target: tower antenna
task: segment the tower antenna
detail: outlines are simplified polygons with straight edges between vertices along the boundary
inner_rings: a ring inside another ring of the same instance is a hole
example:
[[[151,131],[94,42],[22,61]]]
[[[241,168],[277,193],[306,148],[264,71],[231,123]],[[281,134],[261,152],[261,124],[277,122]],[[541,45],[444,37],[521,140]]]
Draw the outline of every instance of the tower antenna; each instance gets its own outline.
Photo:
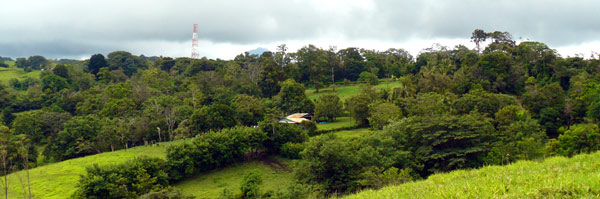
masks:
[[[198,52],[198,24],[194,24],[193,27],[192,45],[191,59],[192,58],[197,59],[199,55]]]

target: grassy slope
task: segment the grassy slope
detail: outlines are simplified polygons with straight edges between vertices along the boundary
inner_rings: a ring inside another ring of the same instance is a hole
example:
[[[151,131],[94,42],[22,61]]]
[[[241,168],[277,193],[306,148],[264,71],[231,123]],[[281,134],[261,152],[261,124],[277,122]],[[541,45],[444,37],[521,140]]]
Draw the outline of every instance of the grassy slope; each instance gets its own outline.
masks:
[[[10,61],[12,62],[4,62],[8,64],[9,64],[10,68],[0,68],[0,84],[8,85],[9,80],[15,78],[19,79],[23,79],[27,77],[38,78],[40,77],[42,71],[41,70],[37,70],[30,72],[26,72],[22,69],[14,67],[14,61]]]
[[[426,180],[399,185],[386,187],[380,190],[369,190],[345,197],[349,199],[368,198],[600,198],[600,152],[579,155],[572,158],[558,157],[549,158],[542,162],[522,161],[506,166],[490,166],[474,170],[461,170],[443,174],[433,175]]]
[[[110,152],[73,159],[38,167],[30,170],[30,174],[32,183],[32,192],[36,198],[67,198],[73,194],[80,175],[85,174],[85,168],[96,164],[100,165],[117,164],[122,163],[135,157],[145,155],[155,157],[165,158],[167,147],[176,143],[185,142],[181,141],[168,142],[162,143],[157,146],[142,146],[120,151]],[[226,188],[235,193],[239,193],[239,187],[244,175],[252,171],[256,172],[262,175],[264,182],[261,188],[264,190],[274,190],[285,187],[292,182],[293,177],[291,173],[280,169],[273,169],[259,161],[250,161],[252,162],[239,163],[229,167],[206,173],[190,178],[174,185],[178,189],[187,194],[194,195],[198,198],[215,198]],[[19,181],[19,177],[25,179],[25,172],[21,171],[14,174],[9,175],[9,198],[23,198],[23,190]],[[277,159],[286,164],[290,165],[292,161],[284,159]]]
[[[193,177],[173,185],[176,188],[180,189],[185,195],[192,195],[199,199],[204,198],[217,198],[223,191],[223,189],[227,189],[235,194],[240,193],[240,185],[245,175],[251,172],[257,173],[261,175],[264,183],[260,187],[262,191],[274,191],[285,188],[293,182],[293,176],[291,172],[279,169],[274,169],[266,165],[260,161],[250,161],[252,162],[239,163],[226,168],[213,171]],[[278,159],[289,166],[293,161]]]
[[[97,164],[101,166],[111,164],[118,164],[142,155],[165,158],[165,154],[167,146],[183,141],[173,141],[175,142],[162,143],[158,146],[144,146],[136,147],[125,150],[110,152],[73,159],[34,168],[30,170],[30,176],[32,187],[32,192],[35,198],[67,198],[75,191],[75,187],[81,174],[85,174],[85,168]],[[26,173],[22,171],[9,175],[9,198],[22,198],[23,191],[19,182],[19,176],[24,179]]]
[[[318,131],[319,130],[327,130],[340,128],[345,127],[350,127],[355,125],[354,121],[352,121],[350,117],[338,117],[334,122],[322,123],[317,124]]]
[[[353,84],[351,85],[346,85],[344,86],[336,85],[336,92],[335,92],[340,98],[343,101],[348,98],[357,94],[360,92],[360,85],[358,84]],[[330,86],[331,87],[321,89],[320,88],[319,93],[315,93],[315,89],[307,89],[306,91],[306,95],[307,93],[309,99],[315,100],[320,96],[329,93],[333,93],[332,87]],[[378,85],[374,86],[374,88],[392,88],[401,84],[397,81],[392,81],[388,79],[382,79]]]

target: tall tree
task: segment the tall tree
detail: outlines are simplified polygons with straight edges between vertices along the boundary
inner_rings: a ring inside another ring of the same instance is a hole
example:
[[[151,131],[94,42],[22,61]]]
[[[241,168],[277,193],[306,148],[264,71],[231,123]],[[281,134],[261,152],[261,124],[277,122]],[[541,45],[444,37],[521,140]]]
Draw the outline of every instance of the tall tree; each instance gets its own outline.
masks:
[[[108,65],[105,58],[102,54],[95,54],[91,56],[87,66],[88,71],[93,74],[96,75],[102,67],[107,67]]]
[[[303,75],[301,81],[307,81],[311,82],[315,88],[318,94],[320,86],[326,83],[327,78],[325,75],[329,72],[329,67],[327,67],[327,56],[325,51],[311,44],[300,49],[298,51],[296,54],[298,63]]]

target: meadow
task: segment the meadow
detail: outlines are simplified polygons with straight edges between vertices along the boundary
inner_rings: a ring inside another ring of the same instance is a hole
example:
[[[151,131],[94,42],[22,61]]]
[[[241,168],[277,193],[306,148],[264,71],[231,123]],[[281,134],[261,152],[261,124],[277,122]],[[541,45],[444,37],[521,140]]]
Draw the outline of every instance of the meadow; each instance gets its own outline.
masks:
[[[8,61],[4,63],[7,63],[9,66],[9,68],[0,68],[0,84],[8,85],[10,79],[11,79],[15,78],[20,80],[29,77],[38,79],[40,76],[42,72],[41,70],[35,70],[31,72],[25,72],[23,69],[14,67],[14,61]]]
[[[360,84],[356,83],[352,83],[347,85],[335,85],[335,92],[333,91],[333,87],[331,84],[329,87],[320,89],[317,94],[315,88],[306,89],[306,93],[309,99],[314,100],[318,99],[319,96],[330,93],[334,93],[338,95],[342,102],[348,98],[359,94],[360,90]],[[372,87],[378,89],[387,88],[392,88],[401,85],[400,81],[395,81],[391,79],[380,79],[378,85]]]
[[[69,198],[74,192],[80,176],[86,174],[86,168],[96,164],[100,166],[119,164],[139,156],[146,156],[162,158],[166,158],[166,150],[168,146],[187,141],[185,139],[171,142],[165,142],[155,145],[134,147],[129,149],[103,153],[64,161],[50,164],[31,169],[29,172],[31,181],[32,191],[34,198],[56,199]],[[292,160],[285,159],[277,157],[269,157],[264,160],[256,160],[234,164],[228,167],[208,172],[188,178],[172,186],[181,190],[184,194],[196,196],[196,198],[215,198],[219,196],[225,188],[234,193],[238,193],[240,184],[244,176],[251,172],[259,173],[263,178],[264,182],[260,188],[265,191],[275,191],[279,188],[283,188],[292,182],[293,176],[291,172]],[[21,171],[9,175],[9,198],[23,198],[24,187],[20,182],[26,183],[26,172]],[[272,162],[278,162],[287,166],[284,168]]]
[[[540,162],[532,161],[521,161],[505,166],[487,166],[479,169],[465,170],[459,170],[447,173],[431,175],[428,179],[394,186],[390,186],[377,190],[368,190],[344,197],[344,199],[399,198],[596,198],[600,197],[600,151],[590,154],[581,154],[571,158],[563,157],[551,157]]]

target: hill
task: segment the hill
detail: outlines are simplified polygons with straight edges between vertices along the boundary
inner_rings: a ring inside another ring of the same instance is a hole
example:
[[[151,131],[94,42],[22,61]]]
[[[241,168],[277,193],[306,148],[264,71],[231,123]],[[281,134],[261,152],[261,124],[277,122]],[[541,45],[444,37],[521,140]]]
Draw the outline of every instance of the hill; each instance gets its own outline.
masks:
[[[99,166],[122,163],[135,157],[143,155],[154,157],[166,158],[166,150],[168,146],[184,141],[179,141],[160,143],[159,145],[134,147],[129,149],[103,153],[59,162],[37,167],[30,170],[30,176],[32,188],[32,192],[35,198],[68,198],[75,191],[75,187],[79,179],[79,176],[85,174],[87,167],[98,164]],[[19,182],[19,177],[24,180],[26,174],[23,170],[9,175],[9,198],[22,198],[23,188]]]
[[[334,93],[338,95],[342,101],[348,98],[358,94],[360,91],[360,84],[353,83],[348,85],[336,85],[335,92],[333,91],[333,87],[331,86],[319,90],[319,93],[315,93],[315,89],[306,89],[306,93],[309,99],[314,100],[318,99],[319,96],[329,93]],[[377,89],[384,88],[392,88],[401,84],[400,82],[387,79],[381,79],[379,84],[372,87]]]
[[[432,175],[426,180],[418,181],[395,186],[390,186],[377,190],[368,190],[344,197],[346,199],[377,198],[596,198],[600,197],[600,151],[592,154],[582,154],[571,158],[561,157],[555,157],[546,159],[541,162],[527,161],[521,161],[505,166],[488,166],[480,169],[455,171],[448,173]]]
[[[15,78],[19,79],[23,79],[27,77],[35,78],[39,78],[41,74],[42,70],[35,70],[31,72],[25,72],[23,69],[14,67],[14,61],[9,61],[11,62],[6,62],[9,66],[9,68],[0,68],[0,84],[8,85],[9,80]]]
[[[144,146],[134,147],[127,150],[122,150],[83,157],[37,167],[30,170],[30,176],[34,198],[56,199],[63,198],[69,198],[74,192],[80,175],[86,174],[86,168],[95,164],[101,166],[122,163],[135,157],[144,155],[153,157],[166,158],[166,149],[171,145],[178,143],[185,142],[185,140],[179,140],[177,141],[161,143],[153,146]],[[263,176],[264,182],[261,188],[266,191],[270,190],[274,191],[281,187],[285,187],[292,182],[293,175],[287,165],[291,165],[292,160],[271,157],[263,160],[258,160],[234,164],[228,167],[205,173],[184,180],[179,183],[172,185],[188,195],[193,195],[199,198],[217,198],[224,188],[226,188],[234,193],[239,192],[239,187],[242,180],[245,175],[250,172],[255,172]],[[9,175],[9,198],[23,198],[23,186],[19,183],[21,178],[24,183],[26,174],[23,170]]]

